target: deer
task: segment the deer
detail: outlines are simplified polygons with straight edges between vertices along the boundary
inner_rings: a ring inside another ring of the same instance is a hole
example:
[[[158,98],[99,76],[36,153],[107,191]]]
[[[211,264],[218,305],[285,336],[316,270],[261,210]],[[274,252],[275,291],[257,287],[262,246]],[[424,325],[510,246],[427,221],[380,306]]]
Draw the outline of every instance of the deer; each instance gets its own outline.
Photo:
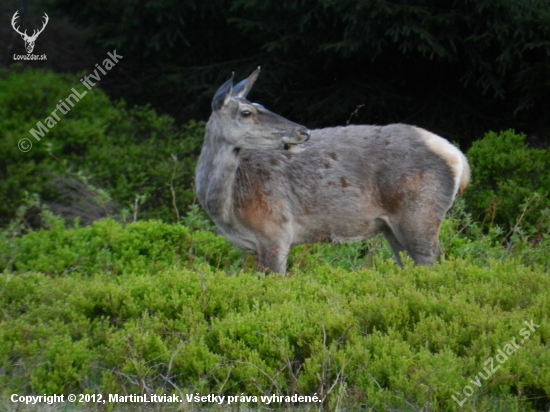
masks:
[[[441,256],[439,233],[444,218],[458,194],[464,191],[470,179],[470,167],[464,154],[446,139],[416,126],[403,124],[375,125],[351,125],[311,130],[274,113],[257,103],[252,103],[246,98],[261,72],[259,67],[248,77],[233,87],[233,76],[219,87],[212,100],[212,113],[205,127],[205,135],[195,174],[196,195],[201,205],[225,237],[237,248],[255,253],[257,265],[260,271],[285,275],[288,255],[291,247],[302,244],[325,242],[335,243],[361,241],[382,232],[392,250],[397,265],[403,267],[399,253],[406,252],[416,265],[432,266]]]
[[[16,21],[18,17],[18,10],[13,15],[11,23],[14,30],[19,34],[20,34],[25,43],[25,47],[28,54],[32,53],[34,48],[36,39],[46,26],[49,20],[48,16],[45,12],[43,18],[45,19],[42,28],[39,30],[33,30],[33,36],[28,36],[26,32],[21,32],[17,26],[16,28]]]

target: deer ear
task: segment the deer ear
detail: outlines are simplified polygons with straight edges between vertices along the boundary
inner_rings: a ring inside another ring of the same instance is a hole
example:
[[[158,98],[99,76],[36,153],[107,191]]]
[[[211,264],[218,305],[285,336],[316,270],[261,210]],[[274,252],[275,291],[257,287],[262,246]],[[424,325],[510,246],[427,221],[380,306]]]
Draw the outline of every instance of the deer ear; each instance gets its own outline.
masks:
[[[230,79],[223,84],[216,92],[212,101],[212,107],[213,111],[220,110],[229,100],[231,96],[233,88],[232,86],[233,82],[234,72]]]
[[[242,81],[236,85],[233,89],[233,96],[240,98],[245,98],[251,89],[258,77],[261,70],[259,66],[248,78]]]

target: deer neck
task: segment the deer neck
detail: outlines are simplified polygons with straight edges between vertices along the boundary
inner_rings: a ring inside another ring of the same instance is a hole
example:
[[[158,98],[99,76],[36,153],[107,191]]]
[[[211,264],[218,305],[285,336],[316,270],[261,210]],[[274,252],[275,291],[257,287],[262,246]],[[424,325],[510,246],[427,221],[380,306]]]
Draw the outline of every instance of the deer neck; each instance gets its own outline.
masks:
[[[229,223],[231,220],[233,205],[233,191],[236,179],[236,174],[239,164],[238,149],[233,145],[226,142],[220,134],[212,134],[207,124],[207,130],[204,144],[198,162],[196,176],[197,195],[201,204],[212,218],[218,223]]]

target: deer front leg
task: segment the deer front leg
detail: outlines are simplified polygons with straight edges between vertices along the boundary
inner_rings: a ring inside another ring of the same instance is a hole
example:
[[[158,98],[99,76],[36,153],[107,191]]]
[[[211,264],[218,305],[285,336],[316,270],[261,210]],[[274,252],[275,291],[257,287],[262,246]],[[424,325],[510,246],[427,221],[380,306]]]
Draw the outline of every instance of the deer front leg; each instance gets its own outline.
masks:
[[[289,251],[289,247],[273,244],[262,246],[256,251],[256,258],[258,269],[266,274],[272,273],[279,273],[285,276],[286,270],[287,259]]]

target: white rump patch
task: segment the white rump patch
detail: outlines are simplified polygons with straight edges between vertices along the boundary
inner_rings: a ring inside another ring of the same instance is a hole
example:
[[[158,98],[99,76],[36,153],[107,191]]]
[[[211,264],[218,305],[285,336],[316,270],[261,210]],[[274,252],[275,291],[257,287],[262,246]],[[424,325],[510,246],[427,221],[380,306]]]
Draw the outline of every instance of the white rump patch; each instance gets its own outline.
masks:
[[[421,135],[428,147],[435,153],[442,157],[447,162],[451,169],[454,176],[455,185],[454,186],[454,195],[456,195],[459,189],[463,190],[467,185],[470,175],[470,169],[466,158],[461,151],[447,140],[439,136],[420,128],[413,126],[417,132]]]

